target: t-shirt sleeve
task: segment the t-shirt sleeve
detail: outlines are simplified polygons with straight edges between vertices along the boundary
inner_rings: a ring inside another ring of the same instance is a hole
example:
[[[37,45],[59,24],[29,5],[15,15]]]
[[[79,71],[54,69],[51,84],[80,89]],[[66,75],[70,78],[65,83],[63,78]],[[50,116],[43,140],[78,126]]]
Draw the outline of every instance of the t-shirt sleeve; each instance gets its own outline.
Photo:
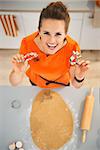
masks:
[[[25,38],[23,39],[22,40],[21,45],[19,51],[19,53],[25,55],[27,52],[27,46]]]
[[[80,48],[77,42],[76,41],[73,47],[73,51],[75,51],[76,53],[76,51],[80,53],[81,53]]]

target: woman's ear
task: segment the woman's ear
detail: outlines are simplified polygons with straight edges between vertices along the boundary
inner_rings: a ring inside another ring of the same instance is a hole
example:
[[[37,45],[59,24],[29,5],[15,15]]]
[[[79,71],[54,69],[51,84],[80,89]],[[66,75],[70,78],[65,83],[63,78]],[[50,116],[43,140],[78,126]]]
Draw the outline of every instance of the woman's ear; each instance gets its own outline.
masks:
[[[64,41],[66,41],[66,37],[65,36]]]
[[[65,35],[63,42],[64,40],[64,43],[67,39],[66,40],[67,34],[66,32]]]
[[[63,41],[64,43],[66,40],[66,36]]]
[[[41,35],[39,31],[39,37],[41,41]]]

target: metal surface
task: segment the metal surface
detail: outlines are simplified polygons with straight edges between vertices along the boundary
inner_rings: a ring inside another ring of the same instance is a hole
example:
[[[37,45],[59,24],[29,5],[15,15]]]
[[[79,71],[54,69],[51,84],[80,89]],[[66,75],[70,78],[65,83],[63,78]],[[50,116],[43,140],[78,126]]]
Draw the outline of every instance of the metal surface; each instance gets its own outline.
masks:
[[[25,150],[36,150],[36,148],[32,142],[30,131],[29,122],[29,113],[31,106],[32,102],[37,94],[41,89],[37,87],[9,87],[4,86],[0,87],[0,150],[7,150],[10,143],[20,140],[23,141]],[[73,142],[68,147],[67,143],[63,148],[63,150],[90,150],[88,149],[95,150],[99,150],[100,148],[100,115],[99,117],[100,111],[100,104],[99,99],[100,101],[100,96],[99,92],[100,92],[99,88],[95,88],[94,90],[95,102],[92,119],[92,123],[90,131],[89,131],[87,136],[87,140],[85,144],[82,144],[81,139],[81,131],[79,127],[80,120],[81,118],[81,114],[83,110],[83,105],[85,98],[86,95],[88,94],[89,90],[88,88],[84,88],[76,89],[69,87],[65,87],[67,88],[55,89],[53,90],[57,92],[63,97],[63,98],[66,103],[69,103],[72,110],[74,114],[74,117],[76,117],[76,124],[78,124],[77,128],[76,137],[73,137],[77,139],[75,143]],[[11,106],[12,102],[14,102],[13,105],[14,107]],[[16,108],[17,105],[17,110]]]

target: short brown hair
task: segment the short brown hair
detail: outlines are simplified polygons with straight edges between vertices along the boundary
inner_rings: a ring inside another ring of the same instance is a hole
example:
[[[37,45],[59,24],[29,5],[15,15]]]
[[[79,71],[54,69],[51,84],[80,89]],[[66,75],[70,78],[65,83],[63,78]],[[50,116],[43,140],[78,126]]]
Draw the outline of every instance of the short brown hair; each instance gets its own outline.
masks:
[[[70,17],[67,10],[66,6],[60,1],[56,1],[58,2],[53,2],[48,5],[47,7],[42,10],[40,16],[39,20],[39,24],[38,29],[40,30],[41,25],[42,27],[42,20],[45,19],[51,19],[64,20],[65,22],[65,32],[69,31],[68,30],[69,23],[70,21]]]

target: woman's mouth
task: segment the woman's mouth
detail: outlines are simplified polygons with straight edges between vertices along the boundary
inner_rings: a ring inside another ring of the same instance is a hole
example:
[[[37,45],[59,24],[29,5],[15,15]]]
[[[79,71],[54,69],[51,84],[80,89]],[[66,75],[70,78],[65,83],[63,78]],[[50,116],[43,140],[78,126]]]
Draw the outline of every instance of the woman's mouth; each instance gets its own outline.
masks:
[[[48,43],[47,45],[50,50],[54,50],[57,46],[57,44],[52,44]]]

